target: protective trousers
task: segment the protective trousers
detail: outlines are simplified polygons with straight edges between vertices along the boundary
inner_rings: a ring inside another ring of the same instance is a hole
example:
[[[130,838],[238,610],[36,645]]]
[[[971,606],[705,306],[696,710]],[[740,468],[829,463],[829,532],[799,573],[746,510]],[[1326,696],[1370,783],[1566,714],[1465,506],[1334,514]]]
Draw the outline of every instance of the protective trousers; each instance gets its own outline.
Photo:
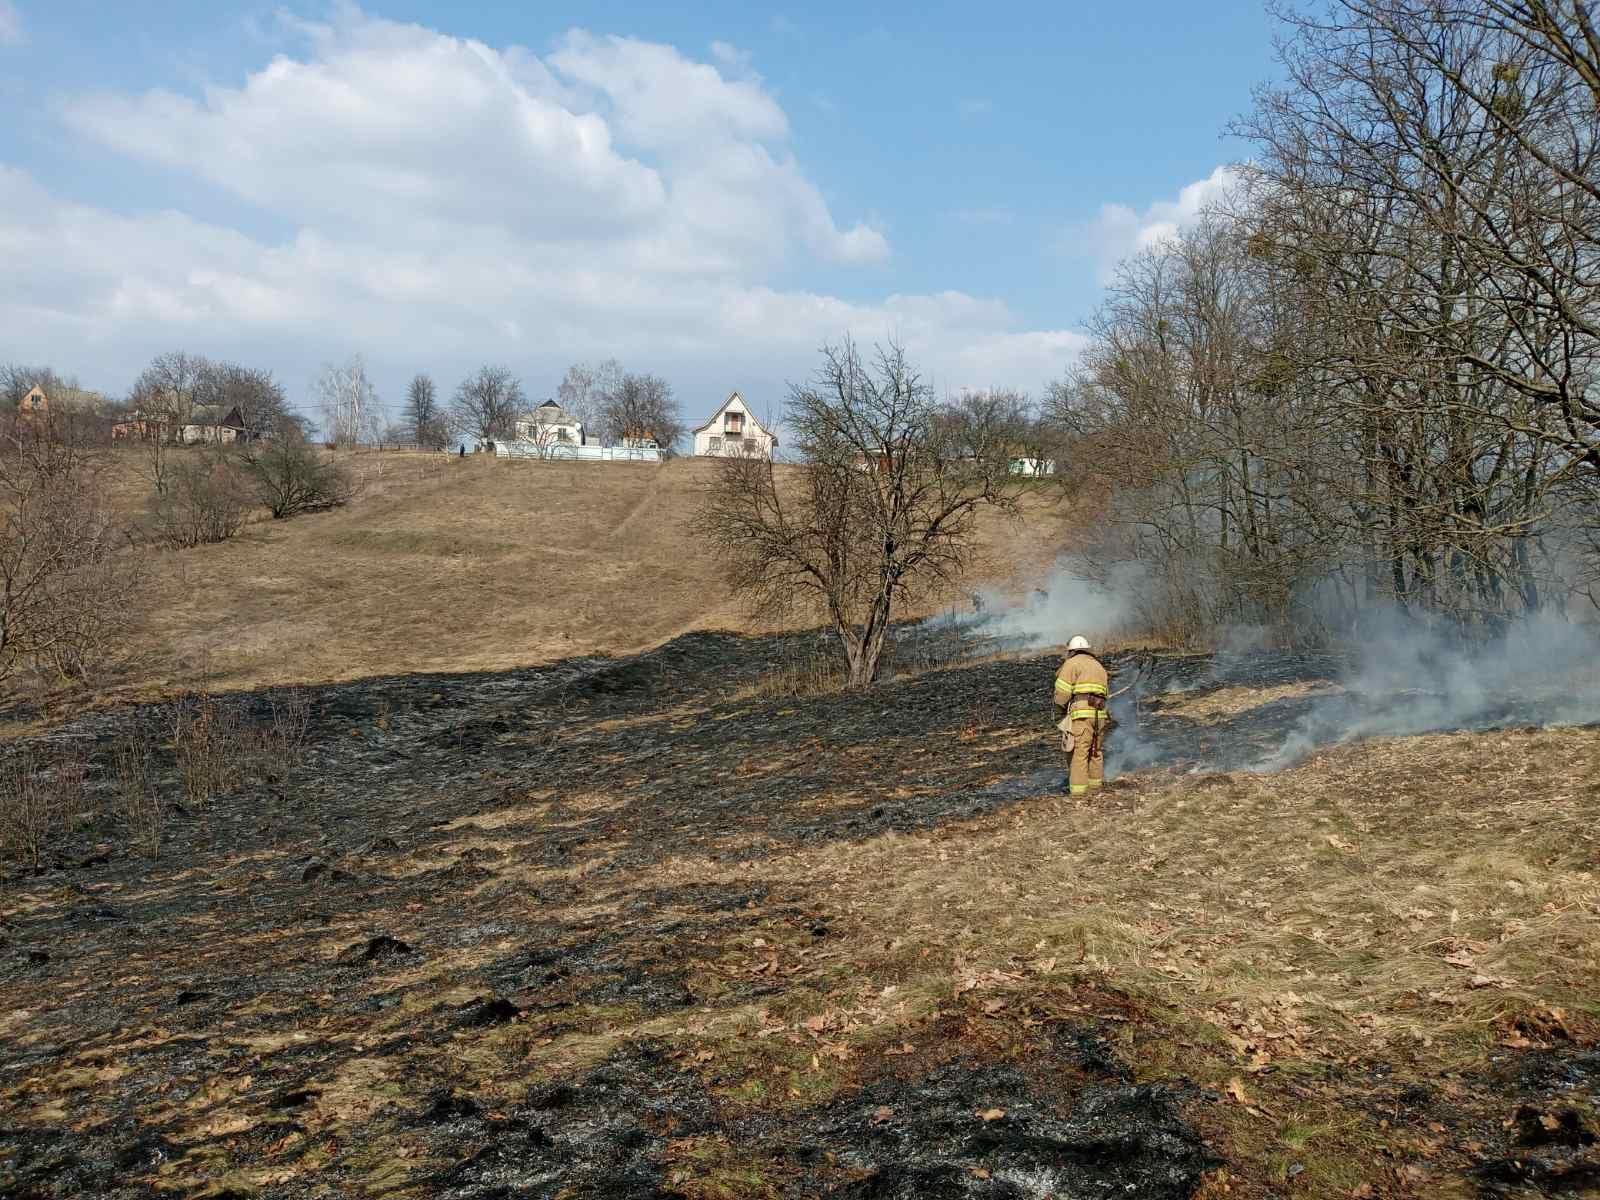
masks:
[[[1105,728],[1106,714],[1103,710],[1080,709],[1070,712],[1073,744],[1069,773],[1069,790],[1071,795],[1083,795],[1103,785]]]

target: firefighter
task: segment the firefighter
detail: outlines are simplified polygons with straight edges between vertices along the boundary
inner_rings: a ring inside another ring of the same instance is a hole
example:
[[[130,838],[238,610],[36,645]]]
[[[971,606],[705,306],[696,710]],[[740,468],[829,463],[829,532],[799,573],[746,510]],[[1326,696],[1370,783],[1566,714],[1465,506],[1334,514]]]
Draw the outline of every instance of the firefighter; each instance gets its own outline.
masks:
[[[1068,645],[1068,653],[1055,677],[1053,700],[1066,749],[1070,752],[1069,793],[1075,796],[1083,795],[1103,785],[1104,743],[1108,720],[1109,677],[1105,667],[1092,655],[1089,641],[1081,635],[1072,638]]]

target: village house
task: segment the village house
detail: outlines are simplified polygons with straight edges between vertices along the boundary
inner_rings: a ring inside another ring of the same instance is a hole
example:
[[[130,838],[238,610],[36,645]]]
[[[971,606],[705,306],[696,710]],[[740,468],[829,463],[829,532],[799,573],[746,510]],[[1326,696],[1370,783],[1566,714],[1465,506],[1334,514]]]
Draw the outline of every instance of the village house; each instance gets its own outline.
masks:
[[[518,418],[513,430],[518,439],[544,446],[564,445],[581,446],[586,445],[586,436],[583,424],[553,400],[546,400],[531,413]]]
[[[34,422],[46,422],[51,419],[82,418],[96,417],[104,411],[105,401],[101,393],[74,387],[62,386],[47,394],[41,385],[35,385],[18,401],[18,415],[21,419]]]
[[[48,416],[49,410],[49,399],[41,387],[35,385],[19,402],[19,415],[29,418],[37,418],[42,419]]]
[[[182,444],[199,444],[203,443],[228,444],[247,440],[244,422],[237,406],[226,408],[219,405],[195,405],[191,410],[187,421],[177,426],[176,440]]]
[[[1029,477],[1054,475],[1056,471],[1056,464],[1053,459],[1030,457],[1017,457],[1011,459],[1009,463],[1009,474]]]
[[[148,415],[143,409],[136,408],[121,419],[113,422],[110,427],[112,441],[150,441],[158,438],[169,439],[171,422],[169,417]]]
[[[778,437],[761,426],[738,391],[733,391],[707,422],[693,431],[695,456],[721,456],[756,455],[772,457],[778,444]]]

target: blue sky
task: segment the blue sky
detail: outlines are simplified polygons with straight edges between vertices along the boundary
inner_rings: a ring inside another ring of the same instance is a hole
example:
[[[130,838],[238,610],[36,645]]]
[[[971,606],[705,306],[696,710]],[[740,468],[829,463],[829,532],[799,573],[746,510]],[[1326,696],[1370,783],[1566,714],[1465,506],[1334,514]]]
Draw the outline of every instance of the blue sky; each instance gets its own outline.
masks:
[[[1270,20],[1256,3],[1109,5],[854,5],[421,3],[279,5],[0,0],[0,234],[25,288],[0,301],[0,359],[45,361],[116,393],[151,354],[176,346],[271,366],[295,394],[323,361],[363,352],[388,400],[415,370],[429,369],[447,386],[474,361],[506,362],[523,374],[532,395],[549,394],[567,362],[606,356],[669,376],[692,415],[734,386],[768,403],[810,366],[817,342],[849,331],[865,342],[897,334],[944,389],[1002,384],[1036,391],[1068,364],[1111,262],[1184,219],[1226,180],[1218,169],[1245,152],[1221,131],[1272,73]]]

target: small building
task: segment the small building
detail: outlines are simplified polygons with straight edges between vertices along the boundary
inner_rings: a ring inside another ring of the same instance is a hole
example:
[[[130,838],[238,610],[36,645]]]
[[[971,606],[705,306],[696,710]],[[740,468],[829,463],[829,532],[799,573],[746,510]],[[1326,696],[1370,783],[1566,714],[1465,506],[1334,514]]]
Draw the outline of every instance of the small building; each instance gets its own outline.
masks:
[[[581,446],[587,444],[584,424],[553,400],[546,400],[530,413],[516,419],[513,432],[518,439],[544,446],[562,445]]]
[[[1051,459],[1028,457],[1018,457],[1010,460],[1008,469],[1010,474],[1032,477],[1039,476],[1048,476],[1056,474],[1056,462]]]
[[[226,444],[247,440],[244,423],[237,405],[228,408],[218,405],[195,405],[191,410],[187,421],[176,426],[176,440],[182,444],[201,444],[205,443]]]
[[[757,455],[772,457],[778,445],[778,437],[761,426],[738,391],[733,391],[707,422],[693,431],[695,456],[720,456]]]
[[[40,386],[35,385],[21,399],[19,403],[19,415],[32,419],[36,418],[41,419],[48,417],[50,406],[49,398]]]
[[[165,437],[167,421],[147,416],[141,412],[135,411],[123,419],[112,423],[110,429],[112,441],[149,441]]]

